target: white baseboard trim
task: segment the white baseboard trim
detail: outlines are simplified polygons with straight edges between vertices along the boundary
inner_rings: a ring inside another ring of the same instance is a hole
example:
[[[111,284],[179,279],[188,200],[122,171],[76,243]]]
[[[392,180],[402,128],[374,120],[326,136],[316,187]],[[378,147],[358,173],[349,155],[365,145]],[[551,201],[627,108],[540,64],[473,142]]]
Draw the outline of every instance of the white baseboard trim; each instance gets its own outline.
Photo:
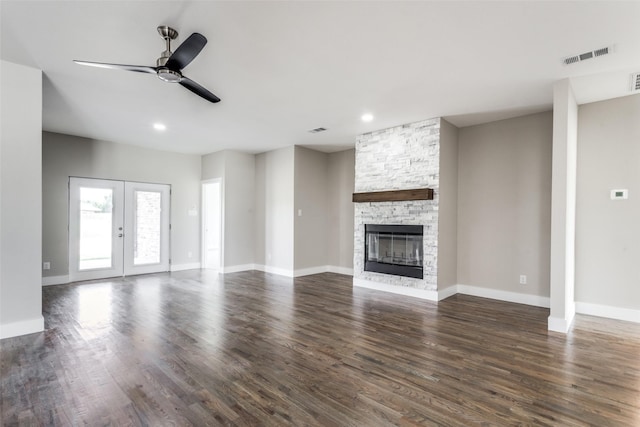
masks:
[[[573,322],[573,315],[566,319],[562,318],[549,316],[548,319],[548,330],[551,331],[558,332],[566,334],[569,330]]]
[[[343,267],[330,265],[328,266],[327,267],[327,272],[346,275],[353,276],[353,268]]]
[[[185,270],[200,269],[201,267],[201,263],[199,262],[195,262],[197,263],[178,264],[172,265],[170,267],[170,271],[173,272],[183,271]]]
[[[293,275],[293,277],[299,277],[317,274],[328,272],[329,270],[328,271],[329,266],[324,265],[326,266],[319,266],[307,268],[302,269],[294,270]]]
[[[221,272],[224,274],[240,272],[246,271],[257,270],[256,265],[252,264],[243,264],[245,265],[240,265],[230,266],[224,267]]]
[[[486,298],[541,307],[548,308],[550,303],[548,297],[543,297],[535,295],[518,293],[486,288],[458,284],[437,291],[431,290],[425,290],[401,286],[392,285],[354,278],[353,283],[354,286],[361,287],[393,293],[416,297],[433,301],[441,301],[458,293]]]
[[[275,267],[256,264],[255,266],[254,264],[254,269],[260,271],[268,273],[273,274],[281,275],[287,277],[294,277],[294,271],[292,270]]]
[[[426,290],[402,286],[391,285],[367,280],[353,278],[353,284],[354,286],[392,293],[423,299],[431,301],[438,301],[438,292],[433,290]]]
[[[333,273],[348,275],[353,276],[353,270],[354,269],[350,268],[328,265],[320,266],[296,270],[294,272],[294,277],[300,277],[310,275],[330,272]]]
[[[472,286],[461,284],[457,284],[457,293],[474,296],[498,300],[522,304],[546,308],[550,308],[550,298],[536,295],[519,293],[494,289],[481,287]]]
[[[38,317],[31,319],[5,324],[0,325],[0,339],[8,338],[40,332],[44,331],[44,320],[43,316],[38,316]]]
[[[353,276],[353,269],[349,268],[329,265],[312,267],[303,269],[293,270],[286,269],[258,264],[245,264],[243,265],[229,266],[224,268],[221,272],[224,274],[255,270],[272,274],[276,274],[288,277],[298,277],[329,272]]]
[[[441,290],[438,290],[438,301],[440,301],[452,296],[458,293],[458,286],[456,285],[452,285],[452,286],[445,288]]]
[[[66,284],[70,283],[70,279],[69,275],[62,275],[58,276],[50,276],[42,277],[42,286],[48,286],[55,285]]]
[[[581,302],[576,302],[576,313],[619,320],[634,322],[636,323],[640,323],[640,310],[623,308],[611,306]]]

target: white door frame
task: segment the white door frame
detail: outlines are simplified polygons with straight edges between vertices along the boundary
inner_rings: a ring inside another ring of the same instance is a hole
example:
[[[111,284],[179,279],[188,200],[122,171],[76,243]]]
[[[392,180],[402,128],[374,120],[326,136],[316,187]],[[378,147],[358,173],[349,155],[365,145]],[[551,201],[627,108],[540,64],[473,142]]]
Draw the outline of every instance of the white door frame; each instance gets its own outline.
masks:
[[[124,243],[124,276],[169,271],[170,267],[170,186],[166,184],[157,184],[125,181],[125,196]],[[135,247],[136,219],[137,207],[135,195],[137,191],[154,192],[160,193],[161,197],[161,208],[160,257],[159,262],[155,263],[137,265],[134,263],[135,253]]]
[[[68,227],[69,235],[69,277],[70,281],[90,280],[111,277],[122,276],[123,268],[123,247],[124,241],[123,237],[124,193],[124,182],[122,181],[87,178],[69,177],[69,223]],[[81,187],[100,188],[112,189],[112,228],[111,267],[81,270],[79,265],[80,255],[80,200],[79,195]]]
[[[206,208],[205,191],[206,185],[216,183],[220,185],[219,197],[220,199],[218,205],[220,210],[219,233],[220,238],[219,240],[220,250],[219,271],[224,273],[224,242],[225,238],[224,233],[225,212],[224,205],[224,183],[223,178],[215,178],[201,181],[201,250],[201,264],[204,269],[206,265],[206,240],[206,224],[208,212]]]

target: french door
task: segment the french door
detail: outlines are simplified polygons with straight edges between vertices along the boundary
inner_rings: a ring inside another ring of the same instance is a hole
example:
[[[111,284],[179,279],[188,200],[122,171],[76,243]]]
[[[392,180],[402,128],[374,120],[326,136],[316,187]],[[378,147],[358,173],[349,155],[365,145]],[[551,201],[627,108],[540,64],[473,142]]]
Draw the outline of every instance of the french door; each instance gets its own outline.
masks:
[[[88,280],[120,276],[169,271],[169,253],[170,187],[167,185],[71,177],[69,183],[69,267],[70,281]]]

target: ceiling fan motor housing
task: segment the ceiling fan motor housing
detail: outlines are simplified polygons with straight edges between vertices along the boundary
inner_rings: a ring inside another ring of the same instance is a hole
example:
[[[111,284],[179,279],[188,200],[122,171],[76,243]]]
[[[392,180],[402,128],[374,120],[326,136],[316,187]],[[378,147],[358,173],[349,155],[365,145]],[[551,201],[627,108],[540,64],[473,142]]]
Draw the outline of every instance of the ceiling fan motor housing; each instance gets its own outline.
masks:
[[[157,74],[158,78],[166,82],[175,83],[179,82],[183,79],[181,73],[170,69],[166,67],[159,67],[157,70]]]

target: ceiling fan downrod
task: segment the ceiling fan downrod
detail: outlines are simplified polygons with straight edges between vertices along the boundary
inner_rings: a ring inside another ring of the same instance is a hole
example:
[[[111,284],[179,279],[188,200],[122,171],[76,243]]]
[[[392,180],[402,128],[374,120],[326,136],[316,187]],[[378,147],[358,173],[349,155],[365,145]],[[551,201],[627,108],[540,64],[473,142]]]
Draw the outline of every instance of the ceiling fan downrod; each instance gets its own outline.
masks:
[[[168,26],[158,26],[157,30],[166,43],[166,50],[161,53],[161,55],[156,62],[158,68],[157,73],[158,78],[166,82],[175,83],[179,82],[183,79],[181,73],[177,71],[169,69],[166,65],[167,62],[173,53],[172,53],[170,45],[171,41],[177,38],[178,32],[174,29]]]

